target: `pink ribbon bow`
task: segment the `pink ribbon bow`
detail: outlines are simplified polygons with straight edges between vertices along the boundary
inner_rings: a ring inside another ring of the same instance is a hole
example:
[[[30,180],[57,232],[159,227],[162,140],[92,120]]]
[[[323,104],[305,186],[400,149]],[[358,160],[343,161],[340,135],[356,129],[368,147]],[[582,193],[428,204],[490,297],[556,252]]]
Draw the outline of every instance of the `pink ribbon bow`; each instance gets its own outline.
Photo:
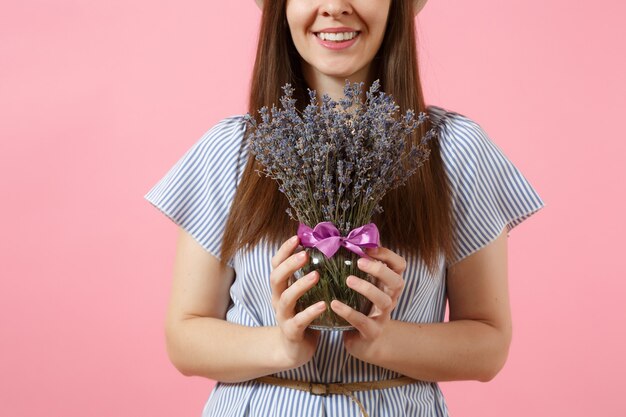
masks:
[[[341,236],[339,230],[330,222],[323,222],[318,224],[313,228],[301,223],[298,228],[297,234],[303,247],[314,247],[323,253],[327,258],[331,258],[338,250],[342,246],[362,257],[366,255],[362,248],[371,248],[379,246],[379,231],[374,223],[370,223],[352,230],[349,233],[346,237]]]

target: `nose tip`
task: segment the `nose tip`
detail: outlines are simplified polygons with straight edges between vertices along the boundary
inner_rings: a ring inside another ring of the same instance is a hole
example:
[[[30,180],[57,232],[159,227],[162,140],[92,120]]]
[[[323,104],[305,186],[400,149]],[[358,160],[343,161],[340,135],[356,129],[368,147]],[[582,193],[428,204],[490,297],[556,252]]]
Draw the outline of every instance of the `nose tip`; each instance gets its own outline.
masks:
[[[320,7],[321,14],[326,17],[333,16],[343,15],[347,15],[352,12],[351,8],[346,1],[326,1]]]
[[[328,17],[332,17],[340,15],[348,15],[349,13],[344,11],[344,12],[339,13],[325,12],[324,11],[323,16]]]

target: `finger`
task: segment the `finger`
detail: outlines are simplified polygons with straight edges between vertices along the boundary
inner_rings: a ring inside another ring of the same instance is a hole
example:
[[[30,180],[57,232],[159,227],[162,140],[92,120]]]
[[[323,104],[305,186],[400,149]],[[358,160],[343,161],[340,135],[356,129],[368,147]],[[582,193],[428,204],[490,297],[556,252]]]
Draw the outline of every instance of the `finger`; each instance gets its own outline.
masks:
[[[392,297],[384,292],[379,288],[371,283],[355,276],[349,276],[346,280],[347,286],[361,294],[371,301],[378,309],[384,312],[390,311],[394,307]]]
[[[270,284],[272,291],[272,298],[274,302],[277,302],[282,293],[288,288],[288,280],[296,271],[304,266],[308,256],[306,252],[302,251],[290,256],[278,265],[270,274]]]
[[[365,258],[360,258],[358,261],[358,265],[359,269],[377,278],[384,287],[386,287],[386,291],[391,295],[396,295],[400,293],[404,287],[404,281],[401,276],[397,272],[393,270],[383,262],[376,260]]]
[[[272,268],[275,268],[293,253],[299,242],[299,239],[297,235],[294,235],[282,244],[278,251],[273,257],[271,261]]]
[[[393,271],[400,275],[406,270],[406,261],[403,257],[388,249],[383,247],[378,247],[374,248],[370,248],[366,249],[366,253],[373,258],[383,262],[389,266]]]
[[[337,300],[333,300],[331,303],[331,309],[337,314],[346,320],[368,340],[372,339],[376,335],[375,327],[376,325],[374,321],[363,314],[353,309],[347,305]]]
[[[318,282],[319,277],[319,273],[313,270],[312,272],[297,280],[290,286],[283,291],[280,296],[276,308],[277,319],[278,318],[284,319],[293,317],[296,304],[299,298],[301,297]]]
[[[321,301],[310,306],[297,314],[291,319],[286,322],[284,326],[284,330],[289,337],[296,339],[300,339],[307,327],[327,309],[326,305],[324,301]]]

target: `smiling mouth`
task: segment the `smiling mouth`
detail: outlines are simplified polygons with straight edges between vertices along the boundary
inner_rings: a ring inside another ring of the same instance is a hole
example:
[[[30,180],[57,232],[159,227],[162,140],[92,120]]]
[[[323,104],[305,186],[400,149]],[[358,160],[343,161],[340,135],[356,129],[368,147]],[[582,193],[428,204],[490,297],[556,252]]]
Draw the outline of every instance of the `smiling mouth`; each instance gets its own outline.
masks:
[[[315,35],[320,39],[324,41],[332,42],[336,42],[338,43],[348,41],[353,39],[357,37],[360,33],[359,31],[355,31],[351,32],[338,32],[334,33],[326,32],[316,32]]]

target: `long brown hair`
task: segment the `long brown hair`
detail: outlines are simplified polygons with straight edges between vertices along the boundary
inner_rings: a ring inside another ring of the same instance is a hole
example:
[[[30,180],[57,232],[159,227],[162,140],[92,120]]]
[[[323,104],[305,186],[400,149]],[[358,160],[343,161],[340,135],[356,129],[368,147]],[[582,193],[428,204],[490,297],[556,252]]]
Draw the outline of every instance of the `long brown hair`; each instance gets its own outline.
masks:
[[[385,211],[373,219],[380,231],[383,245],[396,248],[421,257],[432,270],[441,256],[450,257],[452,244],[451,237],[450,195],[437,140],[431,141],[431,157],[409,180],[406,185],[388,193],[381,202]],[[251,156],[247,162],[230,211],[222,246],[222,262],[226,262],[239,249],[253,246],[264,238],[274,242],[282,242],[295,233],[298,225],[284,213],[290,205],[273,180],[256,174],[260,167]],[[270,6],[267,1],[263,11],[249,100],[249,113],[255,115],[258,108],[279,103],[283,85],[290,82],[295,89],[294,95],[302,107],[309,101],[306,95],[307,86],[302,74],[299,55],[290,36],[285,9],[286,0],[277,0]],[[426,110],[419,76],[412,0],[392,0],[383,42],[373,61],[375,77],[380,80],[382,90],[393,96],[402,110],[411,109],[418,113]],[[421,125],[414,137],[415,142],[431,127],[429,122]]]

